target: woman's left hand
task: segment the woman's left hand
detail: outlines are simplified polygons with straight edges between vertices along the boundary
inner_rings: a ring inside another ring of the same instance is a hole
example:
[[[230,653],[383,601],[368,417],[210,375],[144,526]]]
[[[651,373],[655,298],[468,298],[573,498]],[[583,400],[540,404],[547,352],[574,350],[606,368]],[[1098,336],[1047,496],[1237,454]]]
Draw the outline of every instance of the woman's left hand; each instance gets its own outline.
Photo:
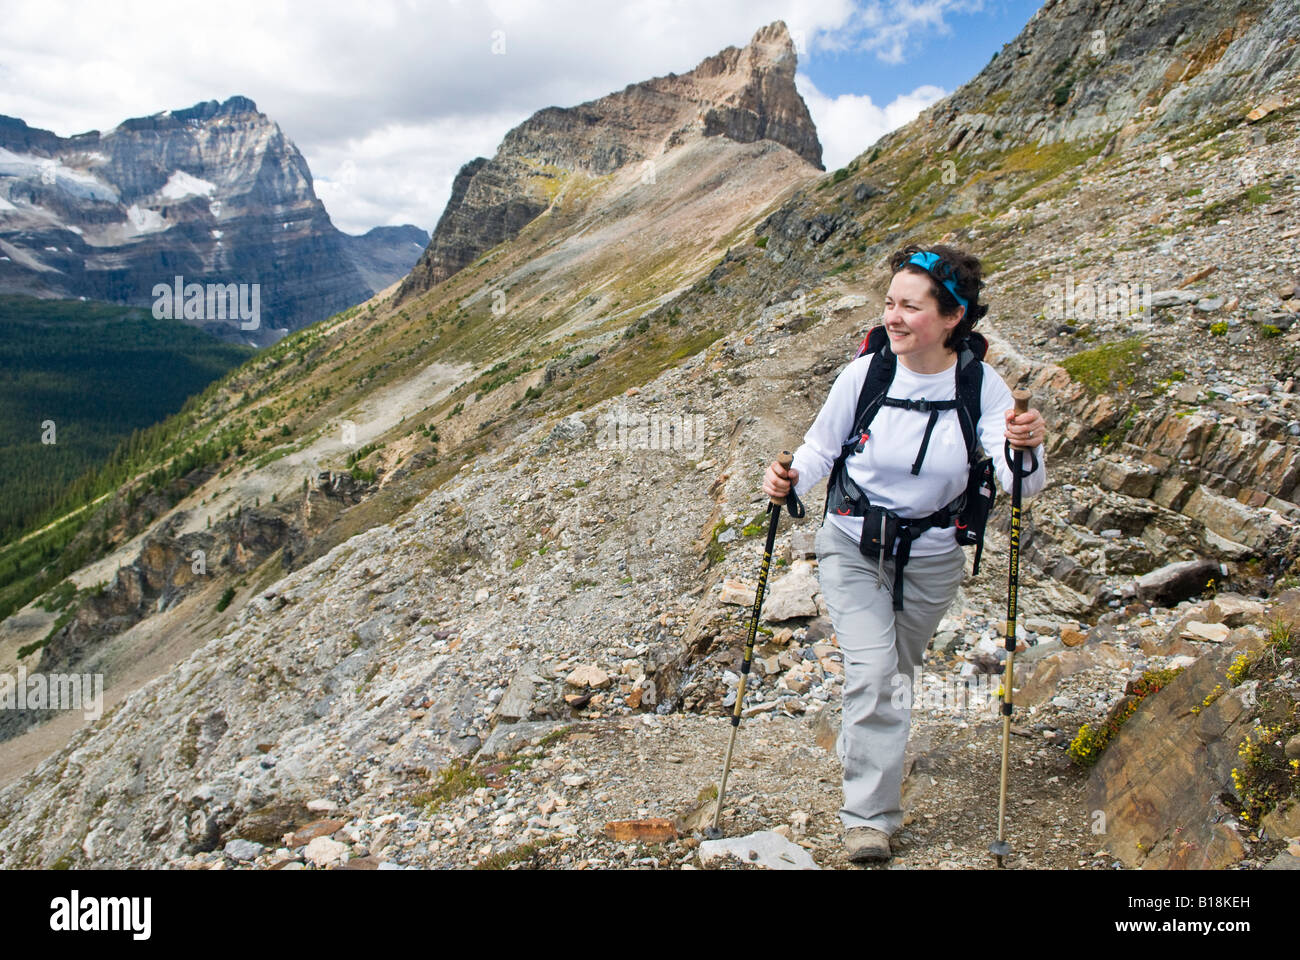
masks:
[[[1006,423],[1005,435],[1011,446],[1017,449],[1033,449],[1045,442],[1045,422],[1039,410],[1032,408],[1024,413],[1017,415],[1012,407],[1005,412]]]

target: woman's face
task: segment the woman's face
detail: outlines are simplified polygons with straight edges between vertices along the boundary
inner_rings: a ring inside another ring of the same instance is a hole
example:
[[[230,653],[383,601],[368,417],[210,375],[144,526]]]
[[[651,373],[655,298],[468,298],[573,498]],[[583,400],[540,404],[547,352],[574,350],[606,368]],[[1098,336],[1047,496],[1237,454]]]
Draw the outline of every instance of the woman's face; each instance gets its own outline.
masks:
[[[961,306],[950,318],[940,315],[937,301],[931,291],[929,278],[901,269],[893,277],[885,299],[883,320],[890,338],[891,349],[896,355],[937,356],[948,352],[943,345],[949,332],[956,327],[965,311]]]

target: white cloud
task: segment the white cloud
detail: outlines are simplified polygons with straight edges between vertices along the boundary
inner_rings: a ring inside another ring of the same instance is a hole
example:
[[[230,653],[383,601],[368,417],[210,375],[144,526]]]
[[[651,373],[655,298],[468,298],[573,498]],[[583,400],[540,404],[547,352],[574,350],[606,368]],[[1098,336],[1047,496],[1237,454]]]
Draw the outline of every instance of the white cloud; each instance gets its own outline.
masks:
[[[462,165],[477,156],[492,156],[505,132],[527,118],[527,112],[467,116],[450,116],[418,124],[394,123],[341,140],[321,142],[310,159],[311,167],[327,172],[315,176],[315,189],[339,229],[360,233],[374,225],[416,223],[431,233],[449,198],[452,181]]]
[[[919,39],[932,32],[947,36],[952,30],[944,19],[945,14],[978,12],[984,8],[984,0],[892,0],[888,4],[873,1],[855,8],[842,28],[819,37],[819,46],[830,51],[861,51],[874,53],[882,61],[893,65],[906,61],[908,52],[918,46]]]
[[[908,123],[929,106],[948,95],[948,91],[933,85],[921,85],[909,94],[900,95],[884,107],[876,106],[870,97],[865,95],[844,94],[831,98],[822,93],[808,77],[801,73],[796,75],[796,84],[811,113],[823,147],[823,164],[829,172],[847,164],[883,135]]]
[[[943,13],[976,7],[980,0],[767,0],[628,0],[615,4],[593,4],[586,0],[334,0],[312,4],[241,0],[182,5],[171,0],[118,0],[106,5],[68,0],[0,0],[0,111],[65,136],[91,129],[107,130],[123,120],[238,94],[250,97],[303,151],[333,221],[354,233],[378,224],[414,223],[432,231],[446,202],[456,170],[477,155],[491,156],[508,129],[544,106],[573,106],[650,77],[685,72],[727,45],[743,45],[761,25],[780,18],[815,51],[844,49],[892,62],[905,57],[922,33],[944,29]],[[822,98],[806,80],[800,82],[826,148],[828,170],[921,108],[904,96],[880,111],[865,97]],[[931,94],[921,86],[911,96],[921,103]]]

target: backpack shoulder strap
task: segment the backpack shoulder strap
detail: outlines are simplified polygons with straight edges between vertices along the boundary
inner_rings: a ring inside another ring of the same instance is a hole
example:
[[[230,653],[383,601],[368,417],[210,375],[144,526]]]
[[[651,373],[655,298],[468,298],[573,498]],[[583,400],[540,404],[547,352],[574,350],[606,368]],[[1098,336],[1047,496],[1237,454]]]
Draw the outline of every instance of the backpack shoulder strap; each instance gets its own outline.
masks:
[[[884,401],[895,372],[896,358],[888,346],[888,338],[885,327],[881,325],[871,329],[859,347],[853,359],[858,359],[867,354],[871,355],[868,371],[858,397],[853,423],[849,435],[842,443],[841,450],[832,464],[827,486],[827,495],[824,516],[829,507],[832,492],[849,453],[856,443],[860,446],[860,435],[865,432]]]
[[[957,379],[956,389],[958,405],[958,419],[966,442],[969,464],[975,465],[975,451],[978,446],[977,426],[981,412],[980,402],[982,393],[983,367],[982,361],[987,352],[987,340],[980,334],[972,331],[958,348]]]
[[[859,397],[851,434],[858,435],[866,430],[881,406],[894,377],[897,360],[889,346],[885,327],[881,325],[872,329],[859,349],[856,360],[868,352],[872,357]]]

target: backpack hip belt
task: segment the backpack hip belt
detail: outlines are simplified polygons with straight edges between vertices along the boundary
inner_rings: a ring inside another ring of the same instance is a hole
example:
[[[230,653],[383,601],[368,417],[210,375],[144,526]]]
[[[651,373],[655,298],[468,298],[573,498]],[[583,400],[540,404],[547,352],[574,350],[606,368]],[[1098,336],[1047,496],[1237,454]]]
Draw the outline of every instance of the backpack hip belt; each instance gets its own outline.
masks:
[[[892,592],[894,610],[903,610],[903,573],[909,559],[912,542],[929,529],[951,527],[966,507],[967,492],[963,491],[958,497],[942,508],[923,518],[907,518],[871,503],[868,497],[848,475],[847,468],[835,472],[827,496],[827,511],[833,509],[837,516],[862,517],[863,523],[858,549],[864,556],[877,562],[880,582],[885,584],[884,565],[885,557],[895,557],[895,569]]]

